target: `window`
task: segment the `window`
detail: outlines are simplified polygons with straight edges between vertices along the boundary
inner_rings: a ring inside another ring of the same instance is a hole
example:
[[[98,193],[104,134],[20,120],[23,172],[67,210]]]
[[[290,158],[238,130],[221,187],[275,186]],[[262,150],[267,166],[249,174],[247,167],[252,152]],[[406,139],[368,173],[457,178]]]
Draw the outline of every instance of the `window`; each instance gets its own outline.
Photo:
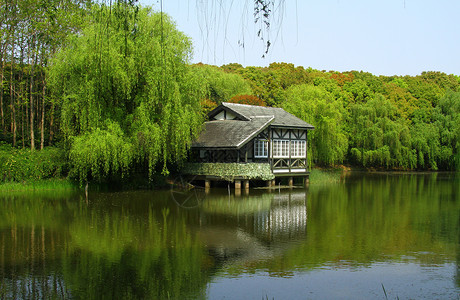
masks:
[[[273,140],[273,149],[272,147],[273,153],[273,157],[289,157],[289,141],[287,140]]]
[[[296,141],[291,141],[291,157],[296,158],[304,158],[306,153],[306,141],[302,140],[294,140]]]
[[[254,157],[258,158],[267,157],[268,155],[268,141],[266,140],[255,140],[254,143]]]

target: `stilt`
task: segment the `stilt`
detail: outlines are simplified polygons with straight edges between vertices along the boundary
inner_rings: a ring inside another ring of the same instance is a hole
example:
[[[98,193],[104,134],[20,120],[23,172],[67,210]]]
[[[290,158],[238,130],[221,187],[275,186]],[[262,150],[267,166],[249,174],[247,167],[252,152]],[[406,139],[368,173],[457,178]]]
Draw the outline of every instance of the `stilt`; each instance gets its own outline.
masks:
[[[289,187],[293,187],[294,183],[293,185],[293,177],[289,177],[289,184],[288,182]]]
[[[250,185],[249,180],[244,180],[244,186],[245,190],[248,190]]]
[[[210,189],[211,185],[211,183],[209,179],[205,179],[205,189]]]
[[[241,192],[241,180],[235,180],[235,190],[240,190]]]

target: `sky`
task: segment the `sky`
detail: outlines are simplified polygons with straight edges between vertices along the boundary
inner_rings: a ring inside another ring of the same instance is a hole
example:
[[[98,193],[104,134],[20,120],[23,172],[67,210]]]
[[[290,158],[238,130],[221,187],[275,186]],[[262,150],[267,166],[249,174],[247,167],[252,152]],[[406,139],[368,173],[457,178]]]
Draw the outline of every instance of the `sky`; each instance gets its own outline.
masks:
[[[163,9],[177,23],[177,28],[191,38],[194,46],[193,63],[200,62],[219,66],[230,63],[238,63],[244,66],[267,66],[273,62],[284,62],[307,68],[330,71],[360,71],[369,72],[375,75],[418,75],[425,71],[438,71],[450,74],[460,75],[460,0],[276,0],[270,31],[262,31],[267,39],[267,33],[272,45],[263,59],[265,45],[256,35],[261,26],[254,23],[253,11],[254,7],[254,0],[162,0],[140,0],[140,4],[152,6],[157,10]]]

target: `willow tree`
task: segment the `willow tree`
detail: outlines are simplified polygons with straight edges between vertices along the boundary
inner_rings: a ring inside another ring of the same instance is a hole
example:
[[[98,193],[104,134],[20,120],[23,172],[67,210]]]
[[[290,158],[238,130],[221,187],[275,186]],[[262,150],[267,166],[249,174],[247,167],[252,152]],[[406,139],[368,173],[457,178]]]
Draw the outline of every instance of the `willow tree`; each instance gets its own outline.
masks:
[[[348,148],[348,139],[345,132],[344,123],[346,116],[346,112],[342,104],[330,93],[321,87],[303,84],[301,85],[294,85],[287,90],[287,98],[282,107],[287,111],[308,122],[315,126],[315,130],[309,133],[309,143],[312,148],[313,159],[319,164],[328,165],[332,165],[343,162]]]
[[[199,102],[202,92],[198,79],[190,69],[189,64],[192,48],[190,39],[176,29],[175,25],[169,17],[160,13],[156,13],[150,8],[135,7],[121,2],[113,6],[95,6],[93,11],[94,21],[79,34],[71,36],[66,47],[57,54],[50,67],[50,80],[61,106],[61,126],[65,139],[70,146],[70,159],[80,180],[85,180],[92,177],[97,179],[129,173],[136,166],[148,166],[149,176],[162,164],[163,173],[168,173],[167,167],[169,163],[179,163],[185,158],[191,142],[199,133],[203,119]]]

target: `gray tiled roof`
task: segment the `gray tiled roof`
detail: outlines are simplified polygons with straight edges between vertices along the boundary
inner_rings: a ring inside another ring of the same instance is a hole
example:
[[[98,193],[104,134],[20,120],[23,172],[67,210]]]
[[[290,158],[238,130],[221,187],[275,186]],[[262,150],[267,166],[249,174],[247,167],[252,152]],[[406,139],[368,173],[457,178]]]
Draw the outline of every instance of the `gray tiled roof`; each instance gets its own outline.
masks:
[[[231,149],[239,148],[269,126],[309,129],[314,129],[313,126],[285,111],[281,108],[265,107],[224,102],[208,114],[209,118],[211,119],[224,110],[231,112],[237,116],[238,120],[213,120],[205,123],[205,127],[198,139],[192,143],[192,148],[210,148]]]
[[[274,121],[274,116],[258,116],[256,117],[251,117],[249,121],[233,120],[218,120],[206,122],[205,127],[198,139],[192,145],[192,147],[197,148],[239,148],[258,134]]]
[[[297,127],[309,129],[314,129],[314,126],[311,125],[291,114],[287,112],[281,108],[267,107],[240,104],[230,103],[223,102],[221,106],[235,112],[239,115],[243,116],[247,119],[253,116],[274,116],[274,120],[271,124],[272,126],[289,127]],[[213,111],[219,110],[219,106],[218,108]],[[213,112],[209,113],[212,114]]]

